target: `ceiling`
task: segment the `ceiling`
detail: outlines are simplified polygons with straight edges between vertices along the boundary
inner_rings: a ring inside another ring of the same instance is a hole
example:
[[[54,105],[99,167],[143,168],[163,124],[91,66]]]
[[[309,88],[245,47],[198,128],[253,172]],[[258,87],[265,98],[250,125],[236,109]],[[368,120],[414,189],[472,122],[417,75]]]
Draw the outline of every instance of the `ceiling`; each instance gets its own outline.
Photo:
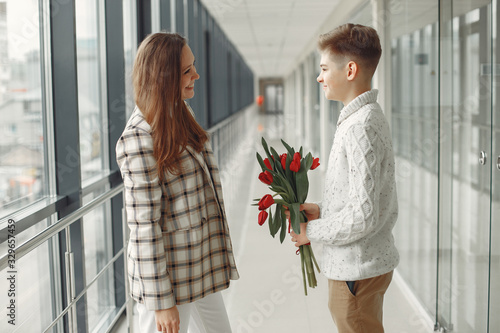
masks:
[[[317,31],[341,0],[200,0],[206,7],[253,70],[255,75],[260,78],[285,76],[294,64],[301,53],[311,40],[317,38]]]
[[[283,77],[289,74],[298,61],[304,57],[304,51],[310,52],[314,45],[319,33],[328,31],[348,20],[359,24],[372,25],[372,9],[369,1],[363,0],[201,0],[201,1],[245,59],[258,78]],[[396,37],[419,29],[428,24],[437,22],[439,14],[438,1],[434,0],[406,0],[388,1],[388,7],[391,36]],[[453,16],[458,16],[489,3],[491,0],[454,0],[452,4],[446,5],[443,10],[453,11]]]

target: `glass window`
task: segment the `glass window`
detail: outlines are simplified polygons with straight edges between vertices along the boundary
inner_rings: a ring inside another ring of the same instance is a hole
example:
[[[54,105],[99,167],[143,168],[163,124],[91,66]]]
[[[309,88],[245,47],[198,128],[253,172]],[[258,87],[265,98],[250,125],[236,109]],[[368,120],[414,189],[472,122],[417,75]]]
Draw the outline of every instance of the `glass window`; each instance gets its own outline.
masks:
[[[110,266],[89,288],[87,292],[87,302],[88,324],[89,332],[106,332],[109,327],[110,321],[115,313],[113,275],[113,266]]]
[[[103,204],[84,216],[83,221],[83,233],[85,257],[85,271],[87,284],[89,284],[112,258],[112,247],[111,216],[109,204]],[[114,300],[114,291],[113,266],[110,266],[107,270],[94,284],[87,292],[87,304],[89,331],[92,331],[97,328],[102,320],[108,317],[115,307]],[[96,197],[104,192],[104,190],[88,194],[83,199],[83,205],[87,204]]]
[[[448,3],[442,11],[451,15],[449,23],[454,25],[448,36],[452,44],[442,44],[441,53],[446,56],[441,63],[454,62],[448,66],[453,69],[448,77],[442,76],[442,96],[451,102],[451,112],[442,124],[443,144],[448,145],[448,149],[441,149],[441,168],[440,177],[443,191],[449,191],[448,196],[444,196],[440,208],[450,216],[439,220],[443,230],[448,230],[451,236],[440,238],[440,247],[449,252],[440,262],[439,286],[441,290],[446,290],[447,295],[438,299],[438,308],[445,326],[461,332],[487,332],[488,297],[488,286],[490,274],[490,242],[494,234],[490,233],[491,223],[491,170],[487,161],[484,166],[479,161],[481,151],[489,152],[491,148],[491,118],[492,114],[491,99],[491,86],[493,78],[484,66],[492,63],[492,48],[491,3],[482,6],[481,1],[464,1],[459,7]],[[450,93],[457,95],[449,97]]]
[[[307,81],[307,84],[310,85],[310,93],[311,95],[309,101],[310,101],[311,119],[310,123],[311,143],[313,151],[317,154],[320,150],[320,131],[317,130],[317,125],[321,123],[320,114],[320,98],[324,98],[322,89],[320,91],[320,85],[317,81],[320,58],[318,52],[313,52],[309,57],[310,75]]]
[[[283,111],[283,88],[282,84],[268,84],[265,88],[265,95],[264,99],[266,112],[276,113]]]
[[[135,105],[134,98],[132,80],[132,76],[133,64],[135,57],[137,45],[137,22],[135,18],[136,16],[136,0],[124,0],[123,5],[123,21],[124,43],[125,69],[126,111],[127,119],[131,114]]]
[[[80,138],[80,151],[82,182],[89,181],[91,177],[102,175],[105,161],[104,141],[106,136],[102,130],[103,126],[102,103],[103,97],[102,93],[105,88],[101,83],[101,76],[103,72],[101,58],[99,26],[99,9],[97,1],[91,1],[77,0],[75,5],[76,17],[77,61],[78,89],[79,122]]]
[[[491,118],[493,122],[492,127],[492,150],[493,154],[492,187],[491,191],[492,195],[491,202],[491,245],[490,256],[491,260],[490,277],[489,324],[489,331],[493,332],[500,327],[500,316],[497,315],[500,313],[500,282],[498,278],[500,275],[500,196],[500,112],[498,103],[499,99],[500,78],[497,73],[492,77],[493,97],[492,95],[493,105]],[[493,2],[492,11],[493,9],[493,56],[492,63],[498,65],[500,57],[500,52],[499,36],[498,32],[500,21],[499,0]],[[498,71],[498,66],[495,70]]]
[[[4,282],[13,273],[8,273],[11,269],[7,268],[0,271],[1,286],[3,287],[2,305],[0,312],[1,319],[0,326],[0,332],[14,332],[13,328],[18,332],[34,333],[44,331],[52,322],[61,310],[55,297],[54,287],[59,279],[59,275],[54,273],[53,267],[57,266],[52,260],[55,248],[54,247],[58,242],[55,236],[43,244],[20,259],[16,260],[15,269],[15,285],[16,293],[15,298],[8,298],[6,285]],[[8,323],[8,310],[6,305],[11,299],[15,299],[16,312],[15,319],[15,327]],[[18,239],[15,244],[20,244]]]
[[[46,166],[44,160],[45,150],[44,145],[45,139],[43,121],[41,65],[39,14],[39,5],[37,0],[18,1],[14,0],[0,0],[0,128],[2,135],[0,139],[0,217],[5,216],[18,209],[40,198],[46,194]]]
[[[392,87],[383,87],[391,90],[392,100],[392,128],[396,165],[396,180],[398,187],[398,201],[399,209],[398,222],[394,229],[394,235],[401,258],[398,271],[418,297],[429,314],[434,315],[436,311],[437,239],[437,218],[438,186],[437,163],[439,142],[438,137],[438,115],[439,109],[438,90],[438,50],[439,44],[438,33],[438,4],[426,6],[426,14],[408,9],[412,2],[406,0],[398,6],[390,7],[389,27],[391,38]]]

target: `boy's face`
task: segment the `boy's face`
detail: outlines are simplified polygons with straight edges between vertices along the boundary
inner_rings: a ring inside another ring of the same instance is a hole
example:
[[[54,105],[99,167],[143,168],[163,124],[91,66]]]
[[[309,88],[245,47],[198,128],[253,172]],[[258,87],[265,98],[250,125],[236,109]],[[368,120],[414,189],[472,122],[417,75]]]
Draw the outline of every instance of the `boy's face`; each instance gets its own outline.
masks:
[[[320,65],[321,70],[319,76],[317,77],[317,81],[322,84],[325,93],[325,97],[330,100],[334,100],[343,102],[347,92],[348,84],[346,66],[346,62],[342,57],[331,56],[331,52],[322,52],[321,56]]]

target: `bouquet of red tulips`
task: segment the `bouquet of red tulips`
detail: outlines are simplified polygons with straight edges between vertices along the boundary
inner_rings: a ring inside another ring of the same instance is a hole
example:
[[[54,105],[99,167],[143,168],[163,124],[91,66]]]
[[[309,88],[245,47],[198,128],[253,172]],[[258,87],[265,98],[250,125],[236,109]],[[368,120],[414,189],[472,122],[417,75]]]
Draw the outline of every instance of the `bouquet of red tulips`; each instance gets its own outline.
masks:
[[[288,152],[279,155],[273,147],[268,147],[267,142],[262,137],[262,144],[267,157],[264,160],[258,152],[257,159],[261,167],[262,171],[259,176],[259,180],[268,185],[274,195],[267,194],[260,199],[256,199],[258,207],[260,211],[258,219],[259,225],[263,225],[269,216],[269,226],[270,234],[274,237],[281,228],[280,237],[281,244],[284,241],[287,228],[285,210],[288,208],[290,212],[290,221],[288,227],[288,232],[290,232],[290,225],[296,234],[300,234],[300,223],[308,221],[303,211],[300,211],[300,205],[305,202],[308,192],[309,184],[307,174],[308,170],[313,170],[319,166],[319,158],[313,158],[310,152],[304,158],[302,146],[298,152],[297,152],[284,141],[281,141]],[[320,271],[310,244],[306,244],[299,247],[305,295],[307,295],[306,276],[309,287],[313,288],[317,286],[317,282],[313,265]],[[276,205],[274,216],[269,208],[275,203]]]

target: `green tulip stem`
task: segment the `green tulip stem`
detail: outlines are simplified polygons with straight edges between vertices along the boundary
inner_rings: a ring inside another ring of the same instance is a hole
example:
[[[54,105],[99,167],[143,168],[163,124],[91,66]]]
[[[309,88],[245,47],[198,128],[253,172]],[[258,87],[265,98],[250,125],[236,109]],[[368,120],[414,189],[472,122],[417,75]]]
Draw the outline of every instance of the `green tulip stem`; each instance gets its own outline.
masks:
[[[306,282],[305,265],[305,260],[303,250],[304,246],[300,246],[299,249],[301,260],[301,267],[303,279],[304,290],[306,297],[307,295],[307,287]]]
[[[304,211],[303,210],[301,211],[300,212],[302,216],[302,220],[301,223],[309,222],[308,221],[308,220]]]
[[[318,264],[313,251],[312,252],[312,247],[310,253],[316,268],[318,272],[321,272]]]
[[[305,260],[305,264],[308,278],[309,286],[309,287],[313,288],[316,287],[316,280],[315,276],[314,269],[311,259],[311,250],[310,245],[307,245],[303,247]]]

